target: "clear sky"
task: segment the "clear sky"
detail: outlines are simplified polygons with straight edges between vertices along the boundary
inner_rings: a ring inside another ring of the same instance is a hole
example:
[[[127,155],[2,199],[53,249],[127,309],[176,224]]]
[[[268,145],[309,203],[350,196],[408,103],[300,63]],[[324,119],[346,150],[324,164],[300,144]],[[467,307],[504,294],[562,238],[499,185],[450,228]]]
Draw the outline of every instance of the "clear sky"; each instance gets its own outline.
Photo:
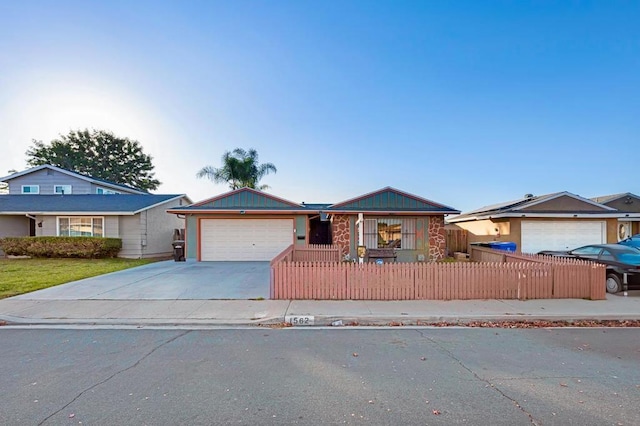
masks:
[[[0,0],[0,176],[27,168],[25,152],[35,139],[47,142],[73,129],[104,129],[139,141],[153,159],[161,193],[187,193],[195,202],[227,191],[227,187],[194,177],[203,165],[219,166],[223,152],[237,147],[257,149],[261,161],[274,163],[279,171],[263,180],[273,194],[298,202],[337,202],[390,185],[463,211],[532,194],[568,191],[587,197],[624,192],[640,193],[638,162],[640,127],[640,1],[408,1],[343,0],[197,1],[30,1]]]

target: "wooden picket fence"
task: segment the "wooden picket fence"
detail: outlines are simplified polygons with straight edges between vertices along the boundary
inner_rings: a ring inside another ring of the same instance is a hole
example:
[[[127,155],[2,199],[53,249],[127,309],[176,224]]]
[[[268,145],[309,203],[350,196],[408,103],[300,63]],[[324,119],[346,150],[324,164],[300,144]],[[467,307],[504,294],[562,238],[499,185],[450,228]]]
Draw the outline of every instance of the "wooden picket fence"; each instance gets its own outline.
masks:
[[[271,261],[271,266],[280,262],[339,262],[341,259],[341,254],[340,247],[336,245],[325,245],[309,244],[307,245],[291,245]]]
[[[502,258],[495,262],[417,263],[388,263],[384,264],[316,261],[295,261],[293,257],[294,247],[289,248],[271,262],[271,299],[322,300],[454,300],[477,299],[542,299],[575,298],[596,300],[605,298],[605,266],[577,260],[558,260],[542,257],[520,260]]]
[[[453,255],[454,252],[462,252],[466,253],[468,249],[468,231],[463,229],[446,229],[446,245],[449,255]]]

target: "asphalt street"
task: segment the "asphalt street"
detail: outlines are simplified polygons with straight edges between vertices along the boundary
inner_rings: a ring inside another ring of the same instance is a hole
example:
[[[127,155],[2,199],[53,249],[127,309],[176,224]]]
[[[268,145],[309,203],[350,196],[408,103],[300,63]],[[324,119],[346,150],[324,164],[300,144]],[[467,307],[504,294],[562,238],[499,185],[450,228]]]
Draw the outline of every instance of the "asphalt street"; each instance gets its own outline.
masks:
[[[0,425],[82,425],[353,424],[382,425],[640,425],[640,329],[514,329],[398,328],[378,329],[356,328],[328,329],[272,328],[201,330],[33,329],[0,327],[0,379],[2,394],[0,401]]]

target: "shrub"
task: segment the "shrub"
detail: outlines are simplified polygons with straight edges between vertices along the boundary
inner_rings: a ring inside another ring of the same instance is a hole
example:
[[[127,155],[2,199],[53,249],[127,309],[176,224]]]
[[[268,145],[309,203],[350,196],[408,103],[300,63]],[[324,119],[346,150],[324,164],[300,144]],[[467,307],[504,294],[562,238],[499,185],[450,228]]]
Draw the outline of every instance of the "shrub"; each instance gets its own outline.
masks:
[[[9,237],[0,239],[0,248],[8,255],[23,255],[35,257],[68,258],[99,258],[116,257],[122,246],[122,239],[114,238],[88,237]]]

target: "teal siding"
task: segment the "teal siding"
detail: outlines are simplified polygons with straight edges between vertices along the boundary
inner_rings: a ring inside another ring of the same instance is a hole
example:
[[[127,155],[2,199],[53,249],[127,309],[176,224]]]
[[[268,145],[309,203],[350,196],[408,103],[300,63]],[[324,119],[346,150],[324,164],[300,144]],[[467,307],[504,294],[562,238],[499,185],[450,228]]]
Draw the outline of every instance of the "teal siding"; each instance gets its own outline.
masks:
[[[225,209],[226,208],[254,209],[275,208],[292,208],[290,204],[273,199],[264,195],[248,191],[242,191],[201,205],[200,207],[215,208]]]
[[[185,234],[186,241],[186,258],[191,259],[196,259],[197,253],[197,217],[192,215],[186,215],[186,236]]]
[[[351,203],[339,206],[338,209],[387,209],[392,210],[415,209],[419,209],[427,211],[439,210],[443,209],[441,207],[421,201],[417,199],[400,194],[394,191],[389,190],[375,194],[365,198],[358,199]]]
[[[357,238],[358,230],[356,225],[357,217],[353,215],[349,217],[350,221],[349,228],[350,248],[349,253],[352,259],[357,259]]]
[[[307,243],[306,239],[307,231],[306,225],[307,223],[307,216],[296,216],[295,220],[296,238],[295,240],[296,244],[303,245]],[[298,237],[303,237],[303,239],[299,239]]]

